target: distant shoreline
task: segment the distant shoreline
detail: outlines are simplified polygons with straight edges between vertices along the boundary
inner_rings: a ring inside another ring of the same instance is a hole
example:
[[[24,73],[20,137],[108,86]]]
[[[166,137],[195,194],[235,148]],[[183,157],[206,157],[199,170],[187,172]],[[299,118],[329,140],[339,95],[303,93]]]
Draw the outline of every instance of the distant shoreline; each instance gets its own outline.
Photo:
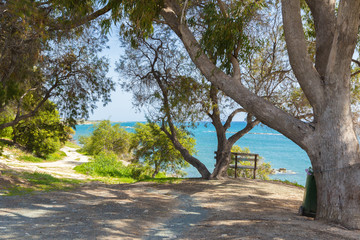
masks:
[[[103,120],[81,120],[77,121],[76,125],[92,125],[100,122]]]

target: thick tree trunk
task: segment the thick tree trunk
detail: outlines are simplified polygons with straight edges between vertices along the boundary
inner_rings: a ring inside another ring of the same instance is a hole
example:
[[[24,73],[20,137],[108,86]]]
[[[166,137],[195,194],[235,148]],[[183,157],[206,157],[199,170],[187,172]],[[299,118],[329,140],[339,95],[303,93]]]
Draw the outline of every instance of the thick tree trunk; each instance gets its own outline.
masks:
[[[317,189],[318,200],[317,205],[317,213],[316,218],[341,224],[346,227],[353,229],[360,229],[360,169],[359,165],[353,166],[353,165],[345,168],[325,169],[322,171],[315,174]]]
[[[309,149],[308,154],[312,162],[314,169],[314,173],[317,185],[317,194],[318,198],[317,211],[317,218],[325,220],[339,223],[349,228],[360,229],[360,165],[359,144],[354,130],[349,105],[343,104],[349,101],[339,101],[329,98],[328,103],[323,114],[317,118],[318,123],[313,138],[314,143],[312,148]]]

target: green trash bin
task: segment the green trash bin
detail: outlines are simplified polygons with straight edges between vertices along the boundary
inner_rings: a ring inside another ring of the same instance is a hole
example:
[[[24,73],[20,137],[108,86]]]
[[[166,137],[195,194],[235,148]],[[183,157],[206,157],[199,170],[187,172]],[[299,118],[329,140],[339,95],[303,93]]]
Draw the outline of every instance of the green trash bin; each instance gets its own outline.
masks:
[[[316,216],[317,202],[317,193],[315,177],[312,175],[307,175],[305,190],[303,200],[302,206],[299,209],[299,214],[303,216],[315,217]]]

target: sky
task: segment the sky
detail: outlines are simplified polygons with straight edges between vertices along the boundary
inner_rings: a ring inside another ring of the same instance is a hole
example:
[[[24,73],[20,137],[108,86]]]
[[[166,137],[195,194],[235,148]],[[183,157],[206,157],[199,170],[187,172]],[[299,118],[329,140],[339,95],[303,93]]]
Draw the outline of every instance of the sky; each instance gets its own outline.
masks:
[[[116,33],[113,31],[109,38],[109,49],[102,50],[103,55],[109,58],[110,63],[110,67],[108,77],[111,77],[116,83],[116,90],[111,93],[111,101],[104,107],[101,101],[97,103],[97,109],[94,110],[93,114],[90,113],[89,120],[106,120],[127,122],[130,121],[145,121],[145,116],[143,112],[138,112],[132,105],[132,94],[122,91],[118,80],[120,76],[119,73],[115,72],[115,62],[117,62],[122,54],[124,54],[119,41]]]
[[[115,64],[120,58],[121,54],[124,54],[124,52],[120,45],[120,42],[118,38],[117,32],[113,30],[110,36],[109,35],[108,49],[103,50],[102,54],[108,58],[110,62],[110,67],[108,77],[111,77],[116,83],[116,90],[111,93],[111,101],[104,107],[101,101],[97,103],[97,107],[90,116],[88,120],[106,120],[123,122],[140,121],[146,121],[144,111],[140,112],[132,106],[132,93],[124,92],[119,85],[119,79],[121,76],[115,70]],[[243,121],[245,114],[238,114],[232,121]]]

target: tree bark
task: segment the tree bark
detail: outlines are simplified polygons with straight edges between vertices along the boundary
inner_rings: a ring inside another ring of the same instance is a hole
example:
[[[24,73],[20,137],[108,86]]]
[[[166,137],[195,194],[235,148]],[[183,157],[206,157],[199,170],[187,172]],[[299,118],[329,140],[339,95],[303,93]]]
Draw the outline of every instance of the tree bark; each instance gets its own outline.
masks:
[[[210,173],[204,164],[196,158],[191,155],[187,149],[183,147],[181,143],[179,142],[174,134],[170,133],[164,128],[161,129],[167,134],[167,135],[171,140],[175,148],[180,152],[184,159],[186,161],[190,164],[197,169],[203,179],[210,179]]]
[[[177,134],[176,131],[172,118],[169,104],[168,95],[166,88],[163,83],[159,77],[159,76],[154,75],[155,78],[163,94],[163,101],[167,123],[169,126],[170,132],[166,129],[165,124],[161,127],[162,131],[167,135],[172,142],[174,146],[181,154],[185,161],[192,165],[192,166],[196,168],[201,175],[203,179],[209,179],[211,174],[210,173],[204,164],[199,160],[191,155],[189,151],[181,144],[177,138]]]
[[[233,145],[242,137],[246,134],[260,122],[256,120],[252,120],[252,115],[248,113],[247,120],[247,125],[241,130],[237,132],[228,138],[227,139],[226,132],[230,127],[232,120],[237,113],[245,111],[242,109],[237,109],[232,112],[228,117],[225,123],[222,124],[220,115],[218,95],[219,91],[214,85],[211,85],[210,92],[210,96],[212,108],[212,114],[208,114],[212,120],[212,123],[216,130],[218,144],[217,145],[216,163],[213,172],[210,177],[212,179],[225,179],[228,177],[227,172],[228,167],[231,162],[231,150]]]
[[[359,146],[357,138],[353,130],[352,119],[348,117],[349,114],[335,114],[331,111],[328,111],[318,118],[319,123],[313,138],[317,140],[314,145],[308,153],[312,163],[317,186],[318,205],[317,208],[317,218],[320,219],[339,223],[349,228],[360,229],[360,169]],[[335,101],[331,104],[339,103]]]

